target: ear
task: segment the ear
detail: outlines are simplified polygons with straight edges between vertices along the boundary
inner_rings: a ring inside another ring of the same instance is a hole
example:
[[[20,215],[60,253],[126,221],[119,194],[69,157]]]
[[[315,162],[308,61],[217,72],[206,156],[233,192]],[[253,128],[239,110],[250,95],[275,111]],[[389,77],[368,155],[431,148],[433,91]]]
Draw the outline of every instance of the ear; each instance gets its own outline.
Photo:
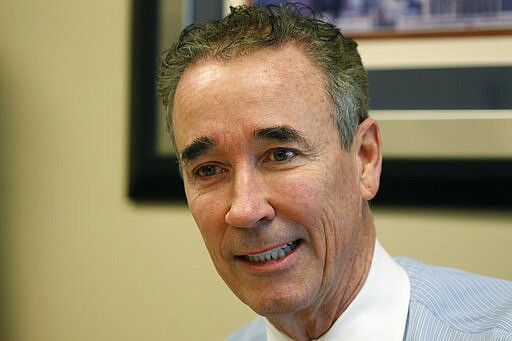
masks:
[[[371,118],[368,118],[359,125],[354,141],[354,150],[356,154],[359,175],[360,189],[361,195],[364,200],[368,201],[375,197],[379,188],[382,165],[382,160],[381,141],[378,126],[375,120]]]

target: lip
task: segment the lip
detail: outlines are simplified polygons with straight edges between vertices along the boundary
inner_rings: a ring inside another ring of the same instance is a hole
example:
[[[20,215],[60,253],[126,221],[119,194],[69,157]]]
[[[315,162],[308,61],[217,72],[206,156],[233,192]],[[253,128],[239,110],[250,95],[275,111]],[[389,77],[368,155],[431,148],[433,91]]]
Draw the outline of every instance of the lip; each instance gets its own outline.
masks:
[[[305,243],[302,239],[297,239],[276,246],[267,248],[263,250],[255,252],[249,252],[245,254],[236,255],[235,258],[238,262],[246,267],[259,270],[257,271],[275,271],[289,263]],[[281,252],[276,259],[274,259],[275,255]],[[269,258],[269,254],[273,254],[273,256]],[[283,251],[275,251],[280,249]]]

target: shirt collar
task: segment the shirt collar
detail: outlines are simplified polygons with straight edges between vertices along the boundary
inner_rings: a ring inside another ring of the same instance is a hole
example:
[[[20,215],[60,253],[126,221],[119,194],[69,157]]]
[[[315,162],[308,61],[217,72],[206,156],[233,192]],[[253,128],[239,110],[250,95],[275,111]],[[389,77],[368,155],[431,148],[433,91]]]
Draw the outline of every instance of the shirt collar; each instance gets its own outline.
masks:
[[[410,292],[410,285],[408,276],[404,269],[397,264],[382,247],[377,240],[370,269],[365,283],[356,297],[333,325],[329,331],[316,340],[321,341],[349,340],[353,341],[384,340],[388,341],[403,340],[408,311]],[[274,327],[266,318],[266,332],[268,341],[294,341]]]

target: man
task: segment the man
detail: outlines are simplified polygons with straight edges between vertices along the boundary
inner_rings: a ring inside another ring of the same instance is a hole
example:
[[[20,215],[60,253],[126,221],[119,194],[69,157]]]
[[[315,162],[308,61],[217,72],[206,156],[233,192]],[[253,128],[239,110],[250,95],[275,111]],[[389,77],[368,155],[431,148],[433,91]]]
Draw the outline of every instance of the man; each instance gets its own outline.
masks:
[[[262,317],[231,336],[230,340],[512,340],[512,283],[425,265],[408,259],[393,260],[376,241],[373,219],[368,203],[378,191],[382,160],[380,136],[376,122],[368,116],[367,77],[354,42],[341,34],[334,26],[301,14],[302,9],[291,5],[278,7],[236,7],[224,20],[186,28],[178,42],[164,55],[158,81],[159,92],[169,113],[169,128],[182,172],[188,203],[217,271],[233,292]]]

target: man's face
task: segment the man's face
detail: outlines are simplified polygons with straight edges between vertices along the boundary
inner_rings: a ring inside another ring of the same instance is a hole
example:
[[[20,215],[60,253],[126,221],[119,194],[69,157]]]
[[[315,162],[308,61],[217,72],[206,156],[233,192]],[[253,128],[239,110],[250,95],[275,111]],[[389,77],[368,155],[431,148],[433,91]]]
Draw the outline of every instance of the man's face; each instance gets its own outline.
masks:
[[[235,294],[258,313],[268,316],[298,312],[333,303],[350,280],[362,242],[370,232],[364,227],[365,203],[360,181],[362,169],[358,150],[343,151],[339,141],[321,73],[298,48],[286,46],[275,49],[265,49],[226,62],[202,61],[188,68],[179,83],[174,102],[173,123],[178,150],[182,159],[183,175],[188,204],[200,230],[217,271]]]

